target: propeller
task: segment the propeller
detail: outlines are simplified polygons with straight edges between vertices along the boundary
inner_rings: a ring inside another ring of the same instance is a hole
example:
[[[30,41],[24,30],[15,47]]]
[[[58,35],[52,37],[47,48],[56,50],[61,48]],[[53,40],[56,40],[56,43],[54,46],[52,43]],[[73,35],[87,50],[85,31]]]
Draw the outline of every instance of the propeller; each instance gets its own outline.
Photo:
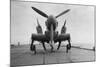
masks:
[[[55,17],[57,18],[62,15],[70,11],[70,9],[68,9],[64,11]]]
[[[48,15],[38,9],[34,7],[31,8],[35,11],[36,11],[36,12],[44,17],[48,18]]]
[[[40,10],[34,7],[32,7],[32,9],[42,16],[46,18],[48,18],[48,15],[43,12]],[[56,16],[56,18],[57,18],[70,11],[70,9],[68,9],[64,11]]]

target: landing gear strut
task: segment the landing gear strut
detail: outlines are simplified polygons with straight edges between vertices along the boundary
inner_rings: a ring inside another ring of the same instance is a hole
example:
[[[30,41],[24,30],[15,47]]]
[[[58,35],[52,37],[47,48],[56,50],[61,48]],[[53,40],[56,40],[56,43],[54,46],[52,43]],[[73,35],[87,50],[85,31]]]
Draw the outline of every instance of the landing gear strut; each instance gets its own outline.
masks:
[[[46,52],[46,50],[45,43],[43,41],[42,43],[43,47]]]
[[[68,42],[69,44],[66,45],[66,53],[68,53],[68,50],[72,49],[71,48],[71,44],[69,39]]]
[[[59,44],[57,49],[58,51],[61,45],[61,41],[59,41]]]
[[[30,46],[30,50],[35,52],[33,53],[36,54],[36,47],[37,46],[33,45],[34,40],[33,42],[33,39]]]
[[[53,43],[50,43],[51,51],[52,53],[53,51],[54,47],[53,49]]]

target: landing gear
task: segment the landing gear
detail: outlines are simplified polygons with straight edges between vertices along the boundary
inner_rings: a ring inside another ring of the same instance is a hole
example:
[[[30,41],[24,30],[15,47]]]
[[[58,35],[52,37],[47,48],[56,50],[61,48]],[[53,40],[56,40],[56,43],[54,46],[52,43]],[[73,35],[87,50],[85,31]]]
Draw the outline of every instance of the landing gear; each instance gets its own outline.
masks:
[[[53,48],[54,49],[52,45],[51,46],[51,52],[53,52]]]
[[[54,49],[52,44],[50,42],[51,52],[53,52],[53,48]]]
[[[46,50],[45,43],[43,41],[42,43],[43,47],[46,52]]]
[[[59,44],[57,49],[58,51],[61,45],[61,41],[59,41]]]
[[[68,50],[72,49],[71,48],[71,44],[69,39],[68,42],[69,44],[66,45],[66,53],[68,53]]]
[[[35,45],[31,45],[30,48],[30,49],[33,53],[33,50],[35,55],[36,53],[36,46]]]
[[[72,49],[71,48],[71,45],[68,44],[66,47],[66,51],[68,54],[68,50]]]
[[[32,40],[30,47],[30,52],[31,50],[33,53],[33,50],[35,55],[36,53],[36,46],[34,45],[33,44],[34,41]]]

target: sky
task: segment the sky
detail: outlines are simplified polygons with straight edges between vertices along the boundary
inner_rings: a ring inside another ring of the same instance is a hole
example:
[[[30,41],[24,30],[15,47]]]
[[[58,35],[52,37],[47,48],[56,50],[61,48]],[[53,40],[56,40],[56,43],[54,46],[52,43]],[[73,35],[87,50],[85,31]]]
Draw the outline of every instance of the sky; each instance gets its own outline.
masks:
[[[46,30],[45,21],[48,20],[37,13],[33,10],[32,9],[31,7],[33,6],[44,12],[48,15],[53,15],[55,16],[67,9],[69,9],[71,10],[67,13],[58,18],[57,17],[58,25],[57,32],[58,30],[60,34],[61,28],[63,26],[65,19],[67,23],[66,22],[67,32],[65,33],[70,33],[71,37],[72,44],[73,43],[79,43],[94,44],[94,26],[95,22],[94,17],[94,6],[89,6],[79,5],[63,4],[46,3],[33,2],[17,1],[11,1],[11,43],[13,44],[17,44],[19,41],[21,44],[25,44],[30,43],[31,39],[30,38],[32,33],[37,33],[36,31],[37,21],[37,17],[41,26],[42,26],[43,32]]]

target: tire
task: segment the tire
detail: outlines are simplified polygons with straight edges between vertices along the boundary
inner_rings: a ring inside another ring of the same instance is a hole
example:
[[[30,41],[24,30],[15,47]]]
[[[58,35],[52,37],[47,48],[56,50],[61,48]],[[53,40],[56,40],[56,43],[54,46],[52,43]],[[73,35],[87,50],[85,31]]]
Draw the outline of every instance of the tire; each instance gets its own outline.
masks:
[[[36,49],[35,45],[31,45],[30,48],[31,51],[36,51]]]

